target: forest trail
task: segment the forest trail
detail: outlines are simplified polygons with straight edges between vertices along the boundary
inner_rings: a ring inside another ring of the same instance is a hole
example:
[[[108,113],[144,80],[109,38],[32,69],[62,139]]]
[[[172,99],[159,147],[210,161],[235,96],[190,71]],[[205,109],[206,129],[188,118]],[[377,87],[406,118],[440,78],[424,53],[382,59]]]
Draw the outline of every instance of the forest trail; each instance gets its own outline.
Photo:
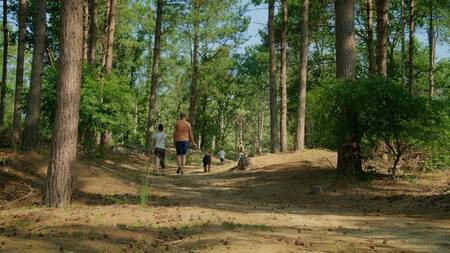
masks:
[[[450,171],[420,174],[415,178],[392,180],[382,174],[375,174],[371,180],[354,182],[338,180],[332,167],[335,162],[336,153],[324,150],[307,150],[303,152],[261,156],[252,160],[253,168],[247,171],[229,171],[236,163],[228,162],[224,165],[213,164],[212,173],[204,175],[200,166],[190,166],[182,177],[175,175],[175,167],[170,167],[166,176],[150,176],[149,198],[148,205],[140,205],[143,188],[142,183],[148,163],[142,156],[133,154],[121,154],[104,161],[81,161],[75,173],[74,203],[70,208],[59,210],[48,209],[36,205],[41,197],[38,189],[42,186],[47,163],[41,155],[19,155],[12,158],[11,166],[0,167],[0,187],[3,191],[0,196],[0,252],[240,252],[446,252],[450,251]],[[25,185],[31,186],[37,193],[17,204],[19,208],[12,209],[4,206],[8,201],[8,194],[17,197],[28,194]],[[312,186],[320,186],[322,193],[311,194]],[[1,151],[2,156],[12,155]]]

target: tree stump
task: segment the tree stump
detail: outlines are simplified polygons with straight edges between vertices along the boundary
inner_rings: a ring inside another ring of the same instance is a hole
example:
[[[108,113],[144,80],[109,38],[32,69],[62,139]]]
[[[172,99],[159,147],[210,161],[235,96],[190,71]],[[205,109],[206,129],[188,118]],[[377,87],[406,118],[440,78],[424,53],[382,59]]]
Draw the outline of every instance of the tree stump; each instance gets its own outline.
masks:
[[[340,174],[344,176],[357,177],[362,174],[362,167],[361,156],[358,144],[354,142],[352,143],[342,144],[338,152],[338,164],[337,169]]]

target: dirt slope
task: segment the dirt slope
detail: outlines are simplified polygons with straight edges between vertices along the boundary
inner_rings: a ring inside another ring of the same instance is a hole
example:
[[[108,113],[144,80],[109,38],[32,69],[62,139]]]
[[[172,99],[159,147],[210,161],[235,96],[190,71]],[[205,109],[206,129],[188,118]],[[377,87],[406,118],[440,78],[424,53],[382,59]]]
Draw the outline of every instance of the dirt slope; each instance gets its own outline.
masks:
[[[138,155],[117,155],[106,161],[81,161],[75,174],[74,205],[68,209],[54,210],[37,206],[41,197],[39,189],[43,185],[46,165],[45,155],[13,155],[4,151],[1,155],[11,155],[13,161],[10,167],[0,167],[0,252],[252,252],[450,252],[450,172],[440,172],[420,175],[414,179],[394,181],[381,174],[368,181],[346,181],[336,178],[332,166],[335,162],[335,153],[323,150],[308,150],[301,153],[291,153],[265,156],[252,159],[253,168],[248,171],[228,171],[236,164],[229,162],[222,166],[215,164],[210,174],[203,174],[200,167],[190,167],[185,175],[176,177],[174,167],[170,168],[167,176],[149,176],[150,187],[142,187],[149,161]],[[30,196],[9,206],[4,205],[30,193],[30,189],[34,189]],[[151,193],[147,205],[141,205],[144,191]],[[319,194],[310,194],[313,185],[323,191]]]

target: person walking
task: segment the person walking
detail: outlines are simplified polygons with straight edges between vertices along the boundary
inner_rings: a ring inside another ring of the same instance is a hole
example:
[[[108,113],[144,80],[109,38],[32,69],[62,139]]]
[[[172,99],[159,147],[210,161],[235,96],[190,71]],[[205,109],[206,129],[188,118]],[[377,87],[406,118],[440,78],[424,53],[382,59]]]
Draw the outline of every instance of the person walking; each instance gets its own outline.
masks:
[[[177,156],[176,157],[178,167],[177,174],[184,174],[184,169],[186,162],[186,157],[190,144],[191,144],[193,148],[197,148],[194,138],[191,125],[187,120],[186,113],[182,112],[179,119],[176,123],[174,128],[173,137],[175,143],[176,151]]]
[[[225,154],[226,154],[224,150],[222,148],[218,153],[218,154],[220,161],[221,164],[224,164],[225,160]]]
[[[165,163],[165,159],[166,147],[165,149],[166,136],[164,132],[164,127],[161,123],[158,126],[158,131],[155,135],[154,142],[154,148],[155,146],[154,153],[156,159],[155,163],[156,171],[159,172],[164,175]]]

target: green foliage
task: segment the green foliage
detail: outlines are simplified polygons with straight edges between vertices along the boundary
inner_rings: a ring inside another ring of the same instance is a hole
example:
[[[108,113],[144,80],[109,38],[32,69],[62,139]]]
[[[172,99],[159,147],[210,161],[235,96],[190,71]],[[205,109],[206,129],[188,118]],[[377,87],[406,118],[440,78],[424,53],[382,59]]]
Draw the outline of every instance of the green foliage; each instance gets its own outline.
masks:
[[[317,89],[309,95],[309,104],[312,112],[309,121],[314,123],[313,140],[318,142],[320,146],[332,147],[334,138],[334,145],[349,142],[352,134],[361,142],[363,151],[367,155],[379,148],[380,143],[384,143],[395,159],[392,171],[394,175],[396,167],[402,156],[413,149],[425,151],[432,157],[439,159],[435,154],[443,154],[449,148],[448,141],[450,130],[448,120],[450,113],[448,105],[442,102],[432,101],[419,97],[409,95],[404,87],[393,81],[379,79],[363,80],[342,82],[336,81],[326,88]],[[441,147],[440,151],[435,149]]]
[[[113,74],[103,77],[96,68],[84,67],[83,84],[81,92],[80,111],[80,130],[84,133],[88,132],[109,130],[116,136],[115,140],[119,141],[124,138],[126,134],[131,132],[134,126],[133,115],[134,107],[133,100],[131,95],[132,93],[126,79],[120,77]]]

